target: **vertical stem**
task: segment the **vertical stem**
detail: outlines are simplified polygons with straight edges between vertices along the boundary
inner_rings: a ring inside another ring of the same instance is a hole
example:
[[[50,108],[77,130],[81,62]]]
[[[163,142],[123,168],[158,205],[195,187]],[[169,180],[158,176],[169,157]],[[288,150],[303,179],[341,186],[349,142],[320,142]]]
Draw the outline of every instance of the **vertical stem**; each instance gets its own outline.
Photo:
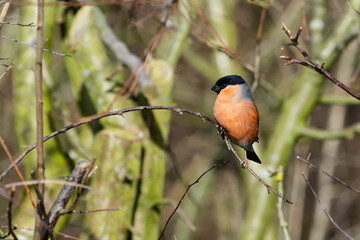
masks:
[[[39,180],[45,180],[44,171],[43,144],[43,113],[42,82],[42,60],[43,38],[44,10],[44,0],[38,0],[38,8],[37,31],[37,41],[36,64],[35,76],[36,98],[36,115],[37,137],[37,144],[36,148],[37,152],[37,164],[38,176]],[[34,239],[40,239],[41,233],[41,217],[38,212],[35,222],[35,226]],[[44,199],[44,184],[40,182],[39,187],[39,191]],[[38,198],[37,204],[39,204],[39,200]]]

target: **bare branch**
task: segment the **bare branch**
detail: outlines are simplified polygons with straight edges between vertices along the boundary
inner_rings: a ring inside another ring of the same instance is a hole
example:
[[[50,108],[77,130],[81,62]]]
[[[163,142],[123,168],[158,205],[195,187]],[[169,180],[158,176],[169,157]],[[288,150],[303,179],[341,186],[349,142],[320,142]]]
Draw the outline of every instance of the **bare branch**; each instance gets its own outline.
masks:
[[[34,27],[37,26],[33,24],[35,23],[23,24],[19,23],[5,22],[0,22],[0,24],[14,25],[24,27]]]
[[[349,185],[343,181],[339,178],[330,174],[329,173],[313,164],[308,160],[304,159],[299,156],[298,155],[296,159],[302,162],[307,164],[310,168],[313,168],[323,173],[331,178],[336,181],[343,185],[352,191],[360,195],[360,191],[357,189]]]
[[[5,36],[0,35],[0,39],[1,38],[11,41],[25,45],[33,48],[37,48],[37,45],[33,44],[26,43],[18,40],[17,39],[9,38]],[[45,52],[48,52],[52,54],[58,55],[66,57],[71,57],[71,55],[67,54],[59,53],[51,50],[45,49],[41,49]]]
[[[83,177],[82,178],[80,182],[83,186],[86,180],[87,180],[91,173],[92,168],[93,169],[96,158],[94,156],[93,159],[87,168],[85,165],[86,162],[81,164],[81,166],[78,166],[83,168],[86,167],[85,172]],[[62,210],[60,214],[62,215],[67,213],[69,211],[74,207],[82,192],[83,188],[78,188],[77,186],[77,193],[71,204],[70,204],[68,208]],[[77,163],[80,165],[81,162]]]
[[[164,106],[139,106],[137,107],[131,107],[117,111],[101,113],[96,115],[90,116],[81,121],[73,123],[61,129],[54,132],[47,136],[43,140],[44,142],[50,139],[71,129],[90,122],[106,117],[119,115],[121,117],[124,113],[136,111],[151,110],[169,110],[180,114],[181,116],[184,113],[190,114],[202,118],[203,122],[207,121],[214,125],[221,133],[221,128],[215,121],[208,117],[200,113],[181,108]],[[243,160],[238,156],[236,152],[231,145],[230,141],[227,136],[226,145],[227,143],[228,147],[234,154],[240,162],[243,167],[248,171],[257,179],[270,191],[274,193],[281,198],[286,202],[292,204],[292,202],[287,199],[282,195],[276,191],[272,188],[256,174],[252,169],[247,166]],[[20,163],[25,156],[34,149],[36,145],[34,144],[26,149],[15,161],[16,164]],[[0,176],[0,183],[4,178],[10,171],[14,167],[11,164]]]
[[[40,183],[45,184],[50,184],[67,185],[90,190],[95,190],[89,186],[72,182],[66,182],[59,180],[55,180],[47,179],[45,180],[35,180],[20,182],[9,183],[4,185],[4,188],[9,189],[7,188],[11,188],[15,186],[23,186],[27,185],[28,186],[32,185],[36,185]]]
[[[347,1],[347,4],[353,9],[356,14],[360,15],[360,11],[357,10],[353,7],[349,1]]]
[[[185,197],[188,192],[192,186],[198,183],[203,176],[212,170],[217,167],[221,167],[230,162],[231,161],[227,161],[220,164],[215,164],[210,168],[201,174],[194,182],[189,185],[188,186],[186,190],[179,201],[177,205],[173,211],[168,218],[160,235],[158,239],[159,240],[162,238],[168,225],[168,224],[175,213],[181,204]]]
[[[292,36],[290,30],[286,28],[285,24],[282,24],[282,28],[291,41],[291,43],[285,44],[284,47],[291,46],[293,46],[297,48],[297,49],[303,56],[307,62],[299,61],[301,60],[296,60],[286,56],[280,56],[281,59],[284,59],[288,61],[288,65],[294,63],[302,65],[312,69],[313,70],[324,76],[352,96],[357,99],[360,100],[360,94],[356,92],[341,82],[324,69],[324,64],[326,63],[319,64],[306,52],[298,42],[298,39],[301,33],[302,29],[301,26],[298,30],[295,36],[296,37]]]
[[[49,234],[51,234],[53,229],[61,215],[74,192],[76,187],[65,184],[62,188],[56,199],[47,216],[49,224],[49,229],[45,228],[42,229],[41,239],[47,239]],[[76,165],[66,182],[77,183],[82,183],[85,175],[90,171],[91,163],[88,161],[79,161]]]
[[[313,188],[308,179],[304,174],[303,172],[301,173],[307,184],[311,190],[318,203],[327,217],[328,217],[332,224],[339,230],[349,239],[354,240],[354,238],[353,238],[344,231],[333,219],[330,215],[327,210],[322,204],[314,189]]]
[[[25,180],[19,169],[17,165],[13,159],[11,154],[5,143],[5,142],[1,136],[0,137],[0,142],[4,149],[7,155],[12,163],[11,167],[12,166],[16,168],[15,169],[19,177],[24,185],[30,201],[34,209],[35,211],[36,209],[36,207],[34,202],[30,191],[26,183],[25,184]]]
[[[290,204],[292,204],[292,202],[290,201],[281,194],[275,190],[269,185],[261,178],[250,168],[248,166],[245,161],[244,161],[239,157],[237,153],[232,146],[228,136],[226,135],[225,138],[226,143],[229,148],[234,154],[239,161],[243,168],[244,168],[248,171],[259,181],[267,188],[268,192],[268,193],[272,192],[282,199],[286,202]],[[224,133],[226,134],[226,132]]]
[[[202,119],[204,122],[207,121],[214,125],[216,128],[219,125],[215,121],[208,117],[201,114],[201,113],[175,107],[161,106],[139,106],[137,107],[130,107],[125,109],[109,112],[101,113],[96,115],[90,116],[81,121],[75,122],[61,129],[54,132],[43,138],[44,142],[56,136],[74,128],[91,122],[105,117],[114,116],[118,115],[121,116],[125,113],[129,112],[145,110],[168,110],[173,111],[181,115],[184,113],[194,115]],[[36,145],[37,144],[33,144],[33,145],[27,148],[14,162],[16,164],[20,163],[25,156],[30,152],[35,149]],[[4,178],[14,166],[10,165],[0,176],[0,183]]]
[[[6,75],[9,70],[13,68],[13,64],[6,66],[8,65],[0,64],[6,67],[8,68],[1,74],[0,79],[0,80]]]
[[[120,208],[111,208],[107,209],[103,209],[87,210],[70,210],[67,212],[62,213],[65,214],[73,214],[71,213],[80,214],[92,213],[103,212],[107,212],[118,211],[122,209]]]
[[[14,197],[15,191],[16,188],[14,186],[11,190],[9,203],[8,206],[7,210],[8,222],[8,230],[11,236],[16,240],[18,239],[14,231],[13,232],[12,220],[12,216],[11,212],[12,206],[12,202]]]

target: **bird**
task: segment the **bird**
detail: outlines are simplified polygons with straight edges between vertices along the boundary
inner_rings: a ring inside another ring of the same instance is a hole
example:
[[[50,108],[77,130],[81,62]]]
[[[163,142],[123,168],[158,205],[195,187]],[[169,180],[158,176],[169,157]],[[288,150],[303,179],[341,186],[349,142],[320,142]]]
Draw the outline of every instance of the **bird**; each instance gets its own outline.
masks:
[[[259,118],[259,114],[256,106],[251,94],[250,88],[243,78],[237,75],[227,75],[217,80],[217,82],[212,86],[211,90],[217,93],[217,97],[214,104],[213,110],[214,116],[217,122],[226,132],[232,142],[245,150],[246,154],[246,159],[248,159],[261,164],[261,161],[255,152],[253,145],[254,142],[258,142]],[[245,160],[245,164],[247,164],[247,160]]]

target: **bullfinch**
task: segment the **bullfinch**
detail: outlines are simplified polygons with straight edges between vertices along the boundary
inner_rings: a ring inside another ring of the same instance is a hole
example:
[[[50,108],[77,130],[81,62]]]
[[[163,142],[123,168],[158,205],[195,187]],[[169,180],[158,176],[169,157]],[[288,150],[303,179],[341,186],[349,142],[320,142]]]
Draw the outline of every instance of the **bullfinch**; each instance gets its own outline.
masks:
[[[245,149],[246,153],[246,158],[255,162],[262,163],[255,152],[252,145],[255,141],[258,142],[259,115],[249,87],[242,77],[235,75],[228,75],[219,79],[214,85],[211,90],[217,93],[217,97],[213,108],[214,116],[219,125],[224,128],[233,143]]]

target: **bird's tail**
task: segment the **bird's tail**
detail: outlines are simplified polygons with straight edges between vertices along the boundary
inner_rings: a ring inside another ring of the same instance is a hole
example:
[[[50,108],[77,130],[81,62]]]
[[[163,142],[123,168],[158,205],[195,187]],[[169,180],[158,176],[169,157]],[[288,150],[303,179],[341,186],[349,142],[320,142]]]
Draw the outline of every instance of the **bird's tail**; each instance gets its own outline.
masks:
[[[246,155],[247,159],[251,160],[260,164],[261,164],[261,161],[255,152],[256,151],[251,151],[247,150],[246,153]]]

